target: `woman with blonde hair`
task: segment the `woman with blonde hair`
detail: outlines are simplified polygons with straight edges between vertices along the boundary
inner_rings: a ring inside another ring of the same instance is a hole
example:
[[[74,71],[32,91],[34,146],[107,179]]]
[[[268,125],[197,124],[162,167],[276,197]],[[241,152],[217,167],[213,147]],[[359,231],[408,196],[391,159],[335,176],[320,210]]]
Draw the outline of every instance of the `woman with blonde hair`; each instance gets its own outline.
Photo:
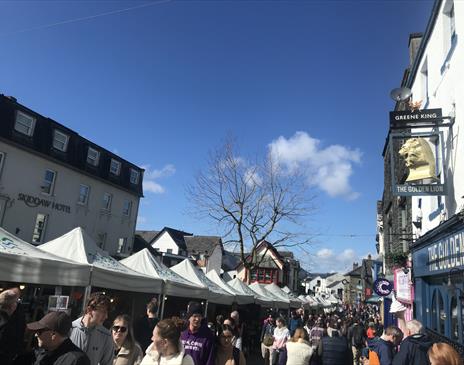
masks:
[[[460,356],[454,348],[449,345],[445,343],[434,343],[428,351],[428,355],[431,365],[463,365],[463,362]]]
[[[306,331],[302,328],[297,328],[291,340],[286,343],[287,353],[287,365],[308,365],[313,352],[313,349],[309,343],[309,337]]]
[[[137,342],[134,339],[133,331],[130,317],[127,315],[118,315],[113,322],[112,331],[112,335],[115,351],[115,355],[113,361],[113,365],[139,365],[143,358],[143,353],[141,348]]]
[[[152,344],[147,348],[145,357],[143,359],[141,365],[194,365],[193,359],[189,354],[185,354],[184,348],[180,339],[181,332],[179,326],[182,324],[170,319],[163,319],[155,327],[152,338]]]

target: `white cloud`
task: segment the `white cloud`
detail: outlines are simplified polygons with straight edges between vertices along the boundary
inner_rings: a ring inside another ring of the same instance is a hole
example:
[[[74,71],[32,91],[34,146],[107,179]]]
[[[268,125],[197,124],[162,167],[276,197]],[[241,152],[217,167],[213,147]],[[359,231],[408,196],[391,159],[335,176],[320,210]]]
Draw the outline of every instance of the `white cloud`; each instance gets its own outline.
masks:
[[[263,181],[259,174],[253,169],[249,168],[251,169],[246,170],[244,178],[247,185],[250,186],[261,185]]]
[[[161,194],[165,192],[165,189],[157,180],[171,176],[176,172],[175,168],[172,164],[168,164],[161,169],[151,169],[150,165],[142,166],[145,170],[143,182],[143,189],[145,193],[149,192],[157,194]]]
[[[349,180],[353,173],[353,165],[360,163],[362,154],[359,150],[339,145],[331,145],[327,147],[321,147],[321,140],[311,137],[307,132],[296,132],[293,137],[287,138],[281,136],[269,144],[269,150],[272,156],[282,168],[290,172],[299,171],[304,171],[309,184],[317,187],[326,192],[331,197],[341,196],[350,200],[356,199],[360,194],[352,190]]]
[[[354,250],[350,248],[339,251],[338,252],[327,248],[323,248],[316,252],[315,258],[311,264],[311,271],[318,272],[337,272],[344,273],[350,270],[354,261],[360,264],[363,258],[367,257],[367,255],[362,256],[358,256]]]

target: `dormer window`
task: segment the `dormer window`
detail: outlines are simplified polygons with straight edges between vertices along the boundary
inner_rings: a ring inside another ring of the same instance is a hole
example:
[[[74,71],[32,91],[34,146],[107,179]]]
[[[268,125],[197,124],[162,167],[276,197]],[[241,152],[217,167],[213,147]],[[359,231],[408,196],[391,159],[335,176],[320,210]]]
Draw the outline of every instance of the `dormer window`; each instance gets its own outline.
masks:
[[[118,161],[114,159],[111,159],[110,168],[110,173],[114,175],[119,176],[121,168],[121,163]]]
[[[95,149],[94,149],[91,147],[89,147],[88,150],[87,159],[87,163],[94,166],[98,166],[100,154],[100,152]]]
[[[136,170],[131,168],[130,171],[130,182],[133,184],[138,184],[139,180],[139,171]]]
[[[35,124],[36,120],[35,118],[20,111],[17,111],[14,129],[19,132],[28,136],[32,136],[34,132]]]
[[[54,148],[63,152],[66,152],[68,144],[69,138],[69,136],[55,129],[54,132],[53,146]]]

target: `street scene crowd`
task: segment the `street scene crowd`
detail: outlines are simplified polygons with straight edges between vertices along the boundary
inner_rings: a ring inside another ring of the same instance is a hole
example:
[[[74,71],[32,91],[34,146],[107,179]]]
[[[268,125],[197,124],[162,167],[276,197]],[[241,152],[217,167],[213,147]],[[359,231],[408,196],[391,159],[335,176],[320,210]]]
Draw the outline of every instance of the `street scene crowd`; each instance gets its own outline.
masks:
[[[407,321],[405,333],[394,325],[383,328],[378,306],[369,304],[357,307],[341,306],[332,313],[309,313],[302,308],[291,312],[288,319],[284,313],[270,311],[262,323],[259,341],[254,341],[248,333],[247,323],[240,322],[240,311],[233,311],[227,316],[217,315],[215,323],[208,322],[202,304],[194,301],[189,302],[184,316],[158,319],[158,303],[155,297],[147,303],[145,313],[133,321],[128,314],[119,314],[112,321],[109,329],[104,326],[111,307],[110,297],[101,292],[92,293],[86,303],[82,316],[73,321],[66,312],[52,311],[46,314],[39,320],[27,323],[21,306],[21,292],[19,288],[11,288],[0,293],[0,363],[7,365],[168,365],[245,365],[255,352],[260,352],[264,365],[426,365],[458,365],[463,363],[459,355],[449,344],[435,343],[424,333],[422,324],[416,320]]]

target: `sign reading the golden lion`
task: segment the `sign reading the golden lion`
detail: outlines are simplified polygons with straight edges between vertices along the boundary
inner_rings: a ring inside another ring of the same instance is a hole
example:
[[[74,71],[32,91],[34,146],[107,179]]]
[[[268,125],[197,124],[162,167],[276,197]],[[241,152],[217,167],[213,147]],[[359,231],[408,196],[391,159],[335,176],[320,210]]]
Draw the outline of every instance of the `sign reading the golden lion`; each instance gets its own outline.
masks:
[[[390,137],[390,145],[392,181],[393,194],[402,196],[423,195],[446,195],[446,188],[441,156],[443,155],[441,150],[442,146],[442,136],[441,132],[430,132],[428,133],[406,133],[392,134]]]

